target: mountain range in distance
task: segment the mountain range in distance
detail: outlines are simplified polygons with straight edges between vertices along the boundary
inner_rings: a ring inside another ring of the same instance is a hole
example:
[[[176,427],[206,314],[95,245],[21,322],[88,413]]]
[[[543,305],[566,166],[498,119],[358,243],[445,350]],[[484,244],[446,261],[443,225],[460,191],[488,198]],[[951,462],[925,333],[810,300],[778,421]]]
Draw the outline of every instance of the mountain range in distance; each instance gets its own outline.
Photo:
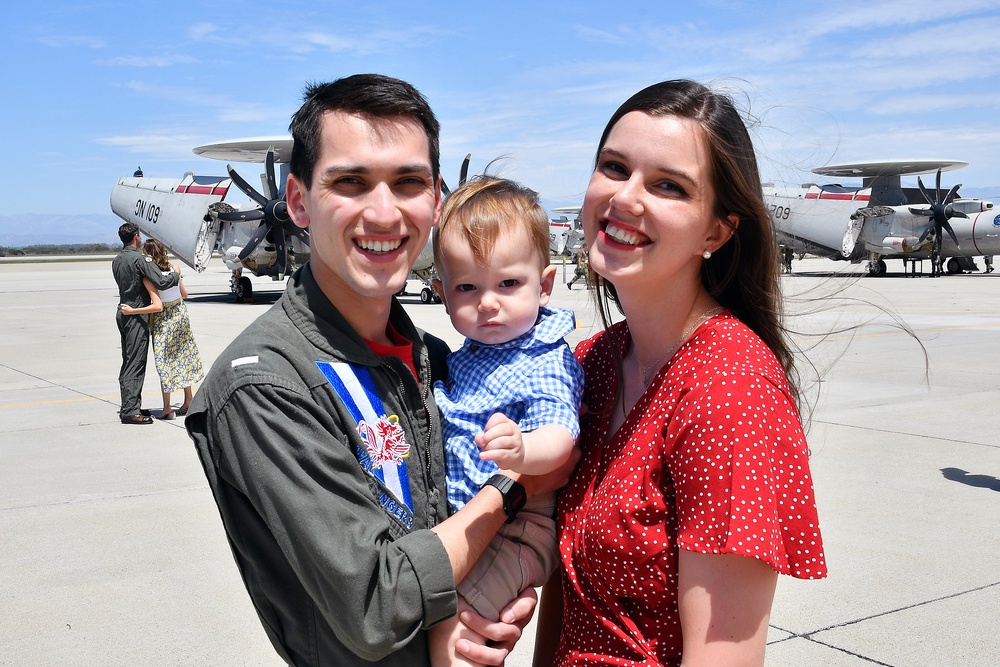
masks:
[[[120,245],[117,229],[124,222],[110,211],[105,213],[67,215],[63,214],[38,214],[0,215],[0,246],[11,248],[20,248],[36,245],[56,245],[102,243]]]
[[[44,214],[28,213],[12,215],[0,215],[0,246],[11,248],[21,248],[32,245],[105,243],[116,245],[121,243],[116,232],[123,221],[110,211],[106,213],[74,214]],[[992,200],[1000,209],[1000,186],[989,187],[964,188],[960,193],[962,197]],[[543,206],[549,208],[562,204],[543,201]]]

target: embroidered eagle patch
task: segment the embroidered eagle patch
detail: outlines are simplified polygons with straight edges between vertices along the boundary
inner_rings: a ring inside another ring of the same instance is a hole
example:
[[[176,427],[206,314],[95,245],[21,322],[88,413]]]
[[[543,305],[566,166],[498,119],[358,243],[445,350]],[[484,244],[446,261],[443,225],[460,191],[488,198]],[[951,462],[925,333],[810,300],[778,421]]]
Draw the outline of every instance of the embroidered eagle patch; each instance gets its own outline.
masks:
[[[397,464],[409,456],[411,446],[406,441],[404,432],[398,421],[398,415],[386,416],[382,415],[373,426],[363,420],[358,423],[357,428],[358,433],[364,443],[373,467],[377,469],[386,463]]]

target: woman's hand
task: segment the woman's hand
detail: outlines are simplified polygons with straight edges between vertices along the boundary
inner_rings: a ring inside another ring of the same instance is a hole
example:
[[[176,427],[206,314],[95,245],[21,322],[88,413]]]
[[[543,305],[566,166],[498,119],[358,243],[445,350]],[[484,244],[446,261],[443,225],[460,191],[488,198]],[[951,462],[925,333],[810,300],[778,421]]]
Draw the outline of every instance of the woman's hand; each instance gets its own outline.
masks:
[[[120,304],[120,309],[123,315],[131,315],[135,314],[135,309],[127,304]]]

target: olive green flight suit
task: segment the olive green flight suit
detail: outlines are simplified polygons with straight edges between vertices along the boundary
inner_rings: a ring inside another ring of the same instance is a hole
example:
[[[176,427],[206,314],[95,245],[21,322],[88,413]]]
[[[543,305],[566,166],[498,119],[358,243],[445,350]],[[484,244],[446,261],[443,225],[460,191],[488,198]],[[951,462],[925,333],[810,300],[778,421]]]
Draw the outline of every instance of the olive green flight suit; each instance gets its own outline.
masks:
[[[119,306],[116,317],[121,339],[122,361],[119,377],[121,399],[120,418],[140,414],[141,394],[147,359],[149,334],[148,315],[124,315]],[[150,305],[150,298],[141,279],[148,278],[159,290],[178,285],[179,275],[173,272],[165,274],[151,259],[132,246],[125,246],[112,262],[112,271],[119,289],[119,304],[126,304],[132,307],[140,308]]]

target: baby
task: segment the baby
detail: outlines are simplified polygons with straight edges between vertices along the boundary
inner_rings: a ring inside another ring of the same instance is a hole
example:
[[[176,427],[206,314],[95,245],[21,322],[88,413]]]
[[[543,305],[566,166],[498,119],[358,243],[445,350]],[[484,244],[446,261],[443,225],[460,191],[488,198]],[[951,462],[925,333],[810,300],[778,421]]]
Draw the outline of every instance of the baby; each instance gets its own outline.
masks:
[[[500,469],[535,475],[549,472],[567,461],[579,432],[578,413],[583,387],[583,371],[563,337],[576,328],[572,311],[547,308],[557,269],[549,263],[549,220],[535,192],[509,180],[483,176],[474,179],[449,195],[433,240],[434,260],[440,279],[434,282],[455,328],[467,338],[463,347],[448,356],[449,383],[435,382],[434,394],[442,414],[447,463],[449,504],[456,512]],[[466,578],[458,586],[458,592],[480,615],[497,621],[500,611],[527,587],[544,584],[554,567],[556,554],[555,494],[531,498],[521,513],[501,530]],[[464,630],[455,617],[430,629],[432,665],[468,664],[454,654],[454,644]]]

